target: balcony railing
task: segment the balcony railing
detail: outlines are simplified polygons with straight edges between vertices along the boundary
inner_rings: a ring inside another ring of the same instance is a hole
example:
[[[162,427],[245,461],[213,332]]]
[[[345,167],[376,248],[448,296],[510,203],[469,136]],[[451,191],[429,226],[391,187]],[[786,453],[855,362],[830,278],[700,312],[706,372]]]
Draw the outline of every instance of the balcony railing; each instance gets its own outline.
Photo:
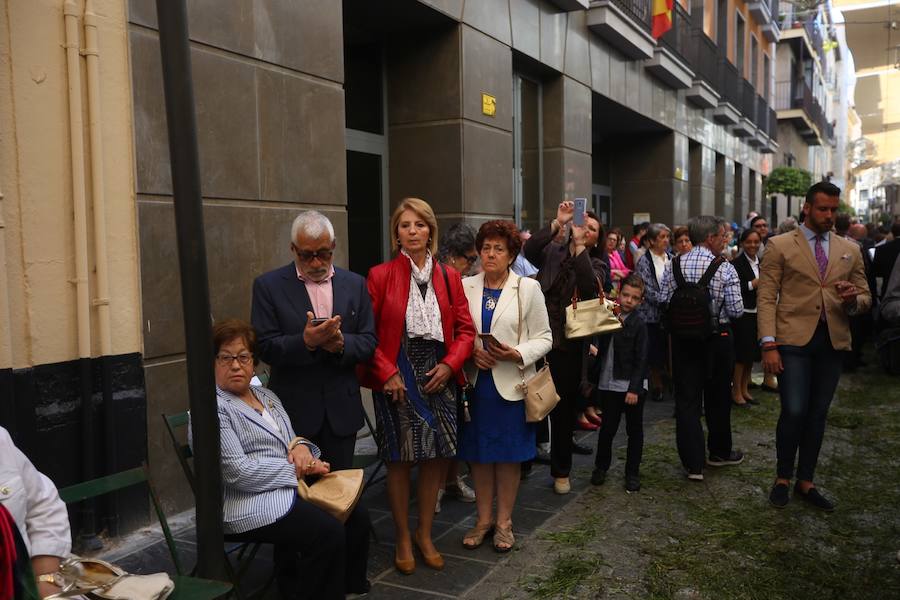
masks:
[[[736,67],[722,54],[719,55],[718,66],[718,82],[717,89],[722,99],[730,103],[738,110],[742,110],[742,97],[741,78]]]
[[[754,87],[751,82],[741,77],[742,91],[742,99],[741,108],[743,115],[751,121],[755,122],[757,118],[757,95]]]
[[[823,109],[804,80],[798,79],[792,81],[776,82],[775,110],[801,109],[817,128],[824,141],[831,141],[833,137],[833,127],[826,119]]]
[[[702,28],[694,27],[691,32],[690,42],[686,50],[687,54],[686,59],[697,77],[701,79],[718,92],[718,76],[717,67],[719,58],[717,45],[703,32]]]
[[[690,60],[691,49],[692,41],[690,16],[680,3],[675,2],[675,7],[672,13],[673,24],[671,29],[664,34],[660,39],[661,44],[676,54],[677,56],[686,61]]]
[[[651,23],[652,17],[650,0],[611,0],[614,5],[620,9],[642,28],[649,32],[651,29]]]
[[[756,102],[756,110],[754,118],[752,119],[754,123],[760,131],[767,133],[769,129],[768,124],[769,114],[769,107],[762,96],[757,95],[755,102]]]
[[[769,113],[768,118],[768,129],[767,133],[769,137],[772,141],[777,141],[778,136],[777,117],[776,112],[774,108],[769,107],[768,110]]]

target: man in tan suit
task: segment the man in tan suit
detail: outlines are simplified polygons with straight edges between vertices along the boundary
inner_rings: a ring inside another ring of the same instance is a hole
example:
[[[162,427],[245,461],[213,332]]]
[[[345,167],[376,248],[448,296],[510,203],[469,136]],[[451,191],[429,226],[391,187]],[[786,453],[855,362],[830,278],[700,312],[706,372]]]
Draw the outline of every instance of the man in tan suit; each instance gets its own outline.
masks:
[[[770,502],[780,509],[788,504],[790,480],[794,475],[795,461],[797,481],[793,491],[811,504],[828,512],[834,509],[833,503],[818,492],[813,483],[813,476],[823,438],[828,410],[839,380],[842,364],[842,351],[851,350],[851,340],[848,316],[866,312],[871,304],[861,253],[858,245],[831,232],[839,203],[840,189],[828,182],[818,182],[808,190],[804,207],[807,218],[797,230],[770,238],[761,266],[758,294],[758,327],[765,371],[779,375],[781,410],[776,432],[777,478],[770,494]]]

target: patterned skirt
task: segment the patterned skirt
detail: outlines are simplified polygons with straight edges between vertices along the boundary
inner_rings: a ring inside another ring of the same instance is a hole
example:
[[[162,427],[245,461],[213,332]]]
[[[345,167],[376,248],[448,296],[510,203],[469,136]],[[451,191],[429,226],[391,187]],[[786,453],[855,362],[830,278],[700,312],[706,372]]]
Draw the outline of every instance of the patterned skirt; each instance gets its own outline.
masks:
[[[406,387],[407,402],[397,402],[380,392],[374,392],[373,397],[376,421],[376,438],[380,457],[387,461],[415,461],[455,456],[457,452],[457,421],[458,415],[457,386],[454,380],[450,380],[444,390],[434,394],[425,394],[422,389],[430,378],[424,374],[436,365],[445,354],[444,344],[438,341],[407,337],[398,355],[397,366]]]

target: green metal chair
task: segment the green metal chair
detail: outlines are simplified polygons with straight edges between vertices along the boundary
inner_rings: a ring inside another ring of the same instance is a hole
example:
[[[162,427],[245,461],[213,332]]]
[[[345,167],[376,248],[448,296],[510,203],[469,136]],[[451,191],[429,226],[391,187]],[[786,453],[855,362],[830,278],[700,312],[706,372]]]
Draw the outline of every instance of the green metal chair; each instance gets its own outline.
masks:
[[[264,597],[275,578],[274,572],[266,581],[262,589],[255,593],[248,596],[244,594],[240,583],[252,564],[262,544],[258,542],[245,542],[241,543],[227,543],[225,550],[226,568],[233,585],[235,595],[240,599],[251,600]],[[189,423],[189,415],[187,411],[171,415],[162,414],[163,420],[180,465],[193,494],[197,494],[193,470],[189,460],[193,458],[191,446],[187,443],[182,443],[178,438],[176,430],[187,427]],[[235,565],[231,566],[233,557]]]
[[[173,537],[165,515],[161,508],[157,495],[149,478],[146,466],[142,466],[70,486],[59,490],[60,497],[67,504],[77,503],[137,485],[146,484],[169,551],[177,574],[173,579],[176,587],[169,600],[213,600],[226,597],[233,589],[231,583],[203,579],[184,575]]]

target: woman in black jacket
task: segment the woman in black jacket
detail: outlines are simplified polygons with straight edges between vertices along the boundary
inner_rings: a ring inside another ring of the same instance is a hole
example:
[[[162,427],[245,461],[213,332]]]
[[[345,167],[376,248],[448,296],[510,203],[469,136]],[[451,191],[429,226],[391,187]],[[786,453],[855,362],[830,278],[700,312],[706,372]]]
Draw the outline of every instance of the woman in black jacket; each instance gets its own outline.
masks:
[[[741,291],[744,308],[744,313],[734,324],[733,334],[734,338],[735,362],[732,387],[732,399],[736,405],[746,407],[755,402],[749,392],[750,377],[753,363],[761,360],[757,332],[757,288],[759,280],[759,262],[758,253],[761,243],[760,235],[756,230],[748,229],[741,234],[739,241],[742,251],[732,262],[740,278]]]
[[[569,305],[576,289],[580,299],[596,298],[608,271],[608,265],[602,260],[603,248],[598,242],[605,239],[602,225],[594,213],[586,212],[584,226],[576,226],[571,223],[574,211],[574,202],[565,201],[559,204],[557,216],[548,226],[533,234],[525,246],[524,256],[539,269],[536,277],[544,294],[553,338],[553,346],[546,358],[558,393],[561,399],[550,415],[551,423],[551,474],[554,479],[554,492],[564,495],[570,491],[569,476],[572,464],[572,435],[579,399],[579,387],[582,377],[582,340],[568,340],[565,336],[565,309]]]

